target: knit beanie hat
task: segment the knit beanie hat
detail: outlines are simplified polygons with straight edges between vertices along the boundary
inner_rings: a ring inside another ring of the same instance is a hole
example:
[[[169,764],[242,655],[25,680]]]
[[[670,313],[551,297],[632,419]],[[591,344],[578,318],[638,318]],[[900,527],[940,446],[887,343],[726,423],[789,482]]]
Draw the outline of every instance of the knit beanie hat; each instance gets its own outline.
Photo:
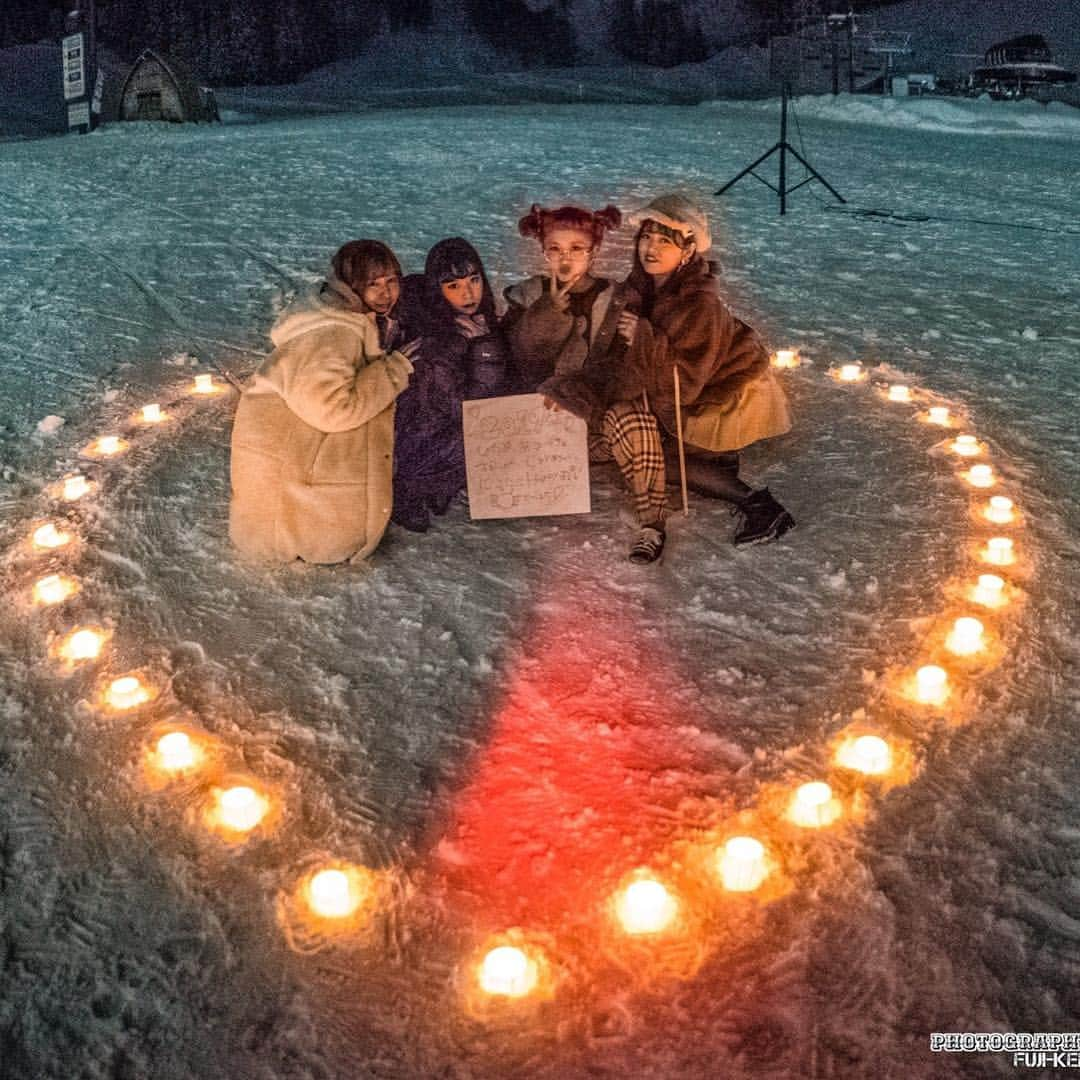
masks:
[[[640,226],[645,220],[653,220],[671,229],[687,240],[693,240],[699,253],[705,253],[711,246],[711,236],[706,216],[702,210],[687,198],[679,194],[668,194],[659,196],[640,209],[628,215],[628,221],[632,224]]]

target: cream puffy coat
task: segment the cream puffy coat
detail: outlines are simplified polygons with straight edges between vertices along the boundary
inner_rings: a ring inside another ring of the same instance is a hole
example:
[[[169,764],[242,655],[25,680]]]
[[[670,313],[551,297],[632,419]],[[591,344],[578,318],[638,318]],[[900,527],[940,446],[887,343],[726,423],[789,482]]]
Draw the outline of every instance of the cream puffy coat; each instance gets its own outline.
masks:
[[[270,333],[275,349],[252,376],[241,397],[232,432],[230,538],[243,555],[261,559],[331,563],[365,557],[373,551],[385,531],[391,510],[394,400],[407,384],[413,366],[401,352],[382,353],[373,314],[359,313],[317,298],[281,317]]]

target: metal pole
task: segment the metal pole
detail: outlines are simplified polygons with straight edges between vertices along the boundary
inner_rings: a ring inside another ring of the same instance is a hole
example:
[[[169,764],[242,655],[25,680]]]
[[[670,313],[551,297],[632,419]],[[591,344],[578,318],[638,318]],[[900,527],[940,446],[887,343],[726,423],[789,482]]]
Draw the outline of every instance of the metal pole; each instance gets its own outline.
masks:
[[[782,106],[780,152],[779,175],[780,213],[783,216],[786,212],[786,166],[787,132],[788,84],[785,80],[782,86]]]
[[[854,58],[853,41],[854,19],[853,12],[849,10],[847,21],[848,55],[848,71],[849,93],[854,95],[855,89]]]

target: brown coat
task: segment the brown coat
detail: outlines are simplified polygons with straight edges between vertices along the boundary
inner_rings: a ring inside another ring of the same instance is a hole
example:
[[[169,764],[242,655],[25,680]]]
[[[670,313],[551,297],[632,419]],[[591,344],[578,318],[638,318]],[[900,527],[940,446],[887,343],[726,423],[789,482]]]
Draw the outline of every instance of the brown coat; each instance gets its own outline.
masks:
[[[318,564],[367,557],[383,536],[391,509],[394,400],[406,385],[413,366],[403,354],[381,352],[374,316],[349,310],[319,298],[281,317],[271,333],[275,348],[251,378],[240,399],[232,433],[230,537],[241,552],[253,558],[288,561],[298,558]]]
[[[770,371],[767,350],[755,331],[735,317],[719,298],[716,279],[704,258],[698,255],[657,292],[649,316],[638,321],[635,337],[610,391],[610,400],[630,400],[646,392],[651,410],[670,434],[676,433],[673,367],[678,366],[684,421],[715,405],[729,410],[744,389]]]

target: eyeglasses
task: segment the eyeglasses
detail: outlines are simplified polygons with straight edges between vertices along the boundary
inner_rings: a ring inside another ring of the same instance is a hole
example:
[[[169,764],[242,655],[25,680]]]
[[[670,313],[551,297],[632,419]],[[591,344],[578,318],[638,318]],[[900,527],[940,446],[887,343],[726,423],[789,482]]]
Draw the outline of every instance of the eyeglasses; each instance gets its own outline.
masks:
[[[592,254],[593,248],[589,246],[575,244],[566,249],[555,245],[544,246],[543,251],[544,257],[549,260],[556,260],[564,257],[576,260],[585,259]]]

